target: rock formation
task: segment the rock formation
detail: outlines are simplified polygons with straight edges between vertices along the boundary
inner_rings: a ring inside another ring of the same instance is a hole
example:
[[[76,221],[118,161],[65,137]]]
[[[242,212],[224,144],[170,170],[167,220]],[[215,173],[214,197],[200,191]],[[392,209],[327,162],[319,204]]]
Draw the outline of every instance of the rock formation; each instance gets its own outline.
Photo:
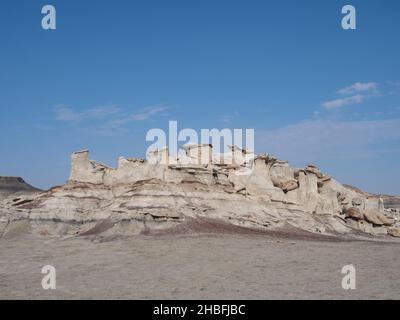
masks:
[[[183,154],[171,158],[167,149],[151,151],[147,160],[135,158],[131,159],[120,157],[117,168],[111,168],[90,159],[88,150],[73,153],[71,157],[71,172],[69,180],[65,185],[53,188],[40,194],[21,198],[10,196],[0,203],[0,234],[6,235],[19,220],[30,220],[30,226],[41,234],[72,235],[87,235],[97,233],[108,235],[137,234],[175,228],[192,219],[218,219],[234,225],[261,230],[275,230],[290,227],[313,233],[332,235],[349,234],[389,235],[398,237],[399,211],[385,211],[382,199],[343,185],[321,171],[312,163],[303,168],[292,168],[287,162],[268,155],[254,155],[251,151],[232,146],[229,153],[217,155],[213,154],[211,145],[185,145]]]

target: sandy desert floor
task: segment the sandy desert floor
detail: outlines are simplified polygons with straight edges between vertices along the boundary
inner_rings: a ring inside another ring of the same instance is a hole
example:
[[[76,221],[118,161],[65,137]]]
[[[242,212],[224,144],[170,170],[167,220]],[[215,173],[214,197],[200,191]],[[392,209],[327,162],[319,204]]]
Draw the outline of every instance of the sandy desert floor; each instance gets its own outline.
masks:
[[[45,239],[27,235],[16,238],[0,240],[0,299],[7,299],[287,299],[400,299],[400,242],[342,241],[329,241],[282,238],[262,235],[236,234],[194,234],[188,235],[178,235],[138,236],[104,241],[99,238]],[[345,264],[353,264],[356,268],[356,290],[343,290],[341,286],[342,277],[341,270]],[[56,290],[44,290],[41,285],[43,266],[49,264],[56,268]]]

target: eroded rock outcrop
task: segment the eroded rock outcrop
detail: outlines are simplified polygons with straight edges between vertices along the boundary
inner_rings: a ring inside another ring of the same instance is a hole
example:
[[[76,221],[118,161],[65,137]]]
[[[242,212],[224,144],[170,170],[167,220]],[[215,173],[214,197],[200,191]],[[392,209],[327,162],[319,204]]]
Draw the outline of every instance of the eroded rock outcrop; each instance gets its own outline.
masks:
[[[126,234],[136,234],[175,227],[189,219],[205,218],[218,219],[239,226],[262,230],[269,230],[290,226],[313,233],[332,234],[342,234],[351,233],[355,230],[375,235],[389,234],[395,236],[398,221],[392,212],[388,217],[381,199],[372,197],[341,184],[323,173],[314,165],[310,164],[303,168],[292,168],[287,162],[268,155],[255,156],[251,151],[232,146],[227,154],[212,155],[212,145],[184,145],[184,153],[176,157],[169,157],[168,149],[156,150],[150,153],[147,160],[119,157],[118,168],[112,168],[89,159],[89,152],[85,150],[72,154],[70,178],[66,184],[25,199],[9,197],[1,202],[0,217],[0,234],[7,234],[7,230],[14,225],[16,221],[29,220],[40,234],[75,235],[86,235],[95,233]]]

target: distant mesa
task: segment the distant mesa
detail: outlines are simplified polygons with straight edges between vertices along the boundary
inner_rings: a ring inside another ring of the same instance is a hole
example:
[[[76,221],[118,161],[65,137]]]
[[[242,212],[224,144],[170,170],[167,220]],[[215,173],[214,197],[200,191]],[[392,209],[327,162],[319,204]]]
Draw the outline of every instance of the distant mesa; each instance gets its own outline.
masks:
[[[7,197],[11,195],[18,195],[33,194],[38,193],[43,191],[27,183],[20,177],[0,176],[0,198]]]

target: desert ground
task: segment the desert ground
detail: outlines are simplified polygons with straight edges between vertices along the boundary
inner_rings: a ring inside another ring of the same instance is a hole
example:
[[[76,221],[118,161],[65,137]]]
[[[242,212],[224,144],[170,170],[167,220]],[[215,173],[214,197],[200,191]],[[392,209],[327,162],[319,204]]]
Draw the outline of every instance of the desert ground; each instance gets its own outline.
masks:
[[[379,241],[335,239],[277,234],[215,233],[167,234],[104,238],[98,236],[63,239],[46,238],[27,234],[0,240],[0,299],[400,299],[400,241],[389,240]],[[344,290],[341,286],[342,277],[341,268],[352,263],[356,268],[356,290]],[[56,290],[44,290],[41,285],[42,277],[41,268],[49,264],[56,268]]]

